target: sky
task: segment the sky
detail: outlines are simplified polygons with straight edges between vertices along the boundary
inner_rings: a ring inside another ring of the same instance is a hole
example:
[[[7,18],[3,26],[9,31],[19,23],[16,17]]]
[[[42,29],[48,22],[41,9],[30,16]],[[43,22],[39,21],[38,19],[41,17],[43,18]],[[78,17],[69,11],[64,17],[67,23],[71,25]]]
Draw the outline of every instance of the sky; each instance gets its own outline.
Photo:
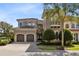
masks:
[[[1,4],[0,2],[0,21],[4,21],[14,26],[15,27],[19,26],[18,25],[17,21],[16,20],[16,19],[27,18],[34,18],[41,19],[42,14],[43,10],[43,5],[39,3],[34,3],[36,4],[32,3],[32,4],[27,3],[23,4],[25,3],[21,4],[23,3],[17,3],[11,4],[13,3],[9,3]]]

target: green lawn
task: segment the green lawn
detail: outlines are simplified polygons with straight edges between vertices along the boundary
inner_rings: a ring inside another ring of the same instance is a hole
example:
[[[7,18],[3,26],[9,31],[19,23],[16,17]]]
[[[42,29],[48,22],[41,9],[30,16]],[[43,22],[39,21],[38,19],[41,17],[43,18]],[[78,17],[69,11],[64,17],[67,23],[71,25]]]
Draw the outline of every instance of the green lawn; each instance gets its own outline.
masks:
[[[76,50],[79,50],[79,44],[73,44],[73,47],[65,47],[66,50],[74,50],[72,51]]]
[[[38,45],[38,48],[45,52],[50,52],[56,50],[57,50],[55,45]]]
[[[43,51],[47,52],[51,52],[59,49],[55,48],[58,46],[56,45],[37,45],[39,49],[41,49]],[[66,50],[73,50],[71,51],[79,50],[79,44],[73,44],[73,46],[71,47],[65,47]]]

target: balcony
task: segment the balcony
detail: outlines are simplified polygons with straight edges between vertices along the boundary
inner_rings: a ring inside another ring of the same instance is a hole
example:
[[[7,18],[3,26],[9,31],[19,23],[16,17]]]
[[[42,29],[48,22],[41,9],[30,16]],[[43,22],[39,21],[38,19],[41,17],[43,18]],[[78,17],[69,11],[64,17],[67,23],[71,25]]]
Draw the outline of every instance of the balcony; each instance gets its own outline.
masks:
[[[21,28],[36,28],[38,26],[36,24],[32,23],[18,23],[18,26]]]
[[[51,28],[54,30],[60,30],[60,25],[51,25]]]

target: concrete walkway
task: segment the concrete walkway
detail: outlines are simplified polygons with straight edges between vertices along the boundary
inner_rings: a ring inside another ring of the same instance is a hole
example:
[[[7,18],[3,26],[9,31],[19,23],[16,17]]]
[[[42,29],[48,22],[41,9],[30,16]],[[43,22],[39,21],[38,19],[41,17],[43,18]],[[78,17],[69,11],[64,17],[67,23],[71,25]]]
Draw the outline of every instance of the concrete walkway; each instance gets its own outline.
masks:
[[[35,43],[30,43],[30,45],[26,51],[27,52],[41,52],[41,51],[37,46]]]
[[[79,52],[75,52],[71,51],[73,52],[61,50],[55,50],[57,51],[49,52],[26,52],[26,54],[24,55],[29,56],[79,56]]]
[[[29,56],[64,56],[64,54],[68,54],[69,53],[65,51],[61,51],[55,50],[57,51],[49,52],[26,52],[26,55]]]

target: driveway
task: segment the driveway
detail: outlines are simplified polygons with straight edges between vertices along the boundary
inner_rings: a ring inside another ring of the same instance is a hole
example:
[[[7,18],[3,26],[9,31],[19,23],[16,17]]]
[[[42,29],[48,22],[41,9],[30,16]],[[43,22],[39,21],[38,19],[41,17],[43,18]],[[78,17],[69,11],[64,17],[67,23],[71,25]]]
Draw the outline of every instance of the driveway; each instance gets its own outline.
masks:
[[[39,49],[38,48],[35,43],[12,43],[14,44],[9,44],[5,46],[0,46],[0,56],[63,56],[65,53],[65,55],[74,56],[79,56],[79,51],[61,51],[63,50],[59,51],[48,52],[44,52]]]
[[[27,50],[30,45],[29,43],[23,43],[25,44],[21,43],[11,43],[13,44],[9,44],[5,46],[0,46],[0,56],[19,56],[24,55],[26,50]]]

